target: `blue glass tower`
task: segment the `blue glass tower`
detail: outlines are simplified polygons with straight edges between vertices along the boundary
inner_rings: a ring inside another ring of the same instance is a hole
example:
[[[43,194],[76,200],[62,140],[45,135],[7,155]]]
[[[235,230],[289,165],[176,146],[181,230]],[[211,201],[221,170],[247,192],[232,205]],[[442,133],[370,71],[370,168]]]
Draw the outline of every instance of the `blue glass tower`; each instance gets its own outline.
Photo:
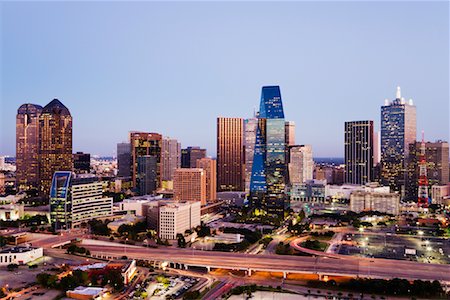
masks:
[[[69,190],[72,174],[70,171],[56,171],[53,176],[50,192],[50,215],[51,223],[54,224],[55,229],[67,229],[71,228],[71,219],[72,205],[70,195],[70,190]]]
[[[276,215],[283,218],[286,210],[289,206],[288,198],[285,193],[286,178],[287,174],[285,153],[286,149],[285,142],[285,123],[281,95],[279,86],[264,86],[262,90],[259,115],[258,116],[258,125],[256,135],[255,147],[252,170],[250,185],[250,203],[252,207],[259,209],[270,215]]]

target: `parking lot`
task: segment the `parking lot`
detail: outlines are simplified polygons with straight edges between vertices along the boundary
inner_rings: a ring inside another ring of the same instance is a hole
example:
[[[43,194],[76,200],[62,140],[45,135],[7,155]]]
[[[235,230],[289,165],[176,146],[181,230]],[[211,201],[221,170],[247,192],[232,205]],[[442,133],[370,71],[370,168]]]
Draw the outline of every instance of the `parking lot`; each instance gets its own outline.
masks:
[[[129,299],[136,299],[135,295],[141,295],[144,291],[146,294],[148,299],[159,299],[163,300],[170,296],[174,298],[182,297],[183,294],[198,283],[198,279],[186,276],[169,275],[165,276],[166,275],[152,275],[145,280],[142,284],[137,287],[134,293]]]

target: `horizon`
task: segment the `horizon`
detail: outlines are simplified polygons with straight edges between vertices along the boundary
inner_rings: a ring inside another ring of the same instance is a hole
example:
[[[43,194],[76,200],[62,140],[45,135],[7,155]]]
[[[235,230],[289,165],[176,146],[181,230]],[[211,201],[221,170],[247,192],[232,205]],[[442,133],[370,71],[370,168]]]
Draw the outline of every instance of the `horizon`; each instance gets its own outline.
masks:
[[[440,125],[449,119],[449,73],[448,2],[320,3],[299,2],[291,3],[161,3],[157,2],[119,3],[64,3],[9,2],[0,4],[2,19],[2,86],[0,155],[15,156],[15,118],[19,105],[29,102],[44,106],[54,98],[58,98],[71,112],[73,119],[73,153],[80,151],[101,156],[116,156],[116,144],[127,140],[129,131],[155,132],[177,139],[183,147],[196,146],[206,148],[209,156],[216,156],[216,118],[220,116],[250,118],[259,104],[262,85],[280,85],[286,121],[296,122],[296,144],[311,144],[315,158],[340,158],[344,156],[344,122],[359,120],[373,120],[377,132],[380,126],[380,109],[386,99],[395,99],[395,89],[398,84],[407,99],[412,98],[417,108],[417,132],[425,131],[426,141],[449,140],[449,126]],[[118,19],[128,20],[127,24],[116,24]],[[98,22],[98,15],[102,16],[103,23]]]

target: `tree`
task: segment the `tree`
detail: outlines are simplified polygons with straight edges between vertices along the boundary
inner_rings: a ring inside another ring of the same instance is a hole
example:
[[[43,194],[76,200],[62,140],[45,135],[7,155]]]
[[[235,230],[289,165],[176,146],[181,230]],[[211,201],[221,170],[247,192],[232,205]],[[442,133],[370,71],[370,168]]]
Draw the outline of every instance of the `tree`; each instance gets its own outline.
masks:
[[[12,263],[13,264],[8,264],[7,267],[8,271],[12,271],[18,268],[19,267],[18,264]]]
[[[181,234],[177,234],[178,247],[183,248],[187,247],[186,246],[186,241],[183,235]]]

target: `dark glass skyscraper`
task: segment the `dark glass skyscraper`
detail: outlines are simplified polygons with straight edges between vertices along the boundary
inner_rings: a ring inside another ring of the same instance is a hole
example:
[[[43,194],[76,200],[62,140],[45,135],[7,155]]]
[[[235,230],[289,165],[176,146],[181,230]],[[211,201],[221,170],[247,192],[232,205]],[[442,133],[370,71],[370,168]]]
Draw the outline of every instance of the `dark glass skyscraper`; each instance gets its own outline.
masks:
[[[156,190],[157,186],[157,157],[150,155],[144,155],[137,158],[137,186],[140,195],[144,195],[151,194]]]
[[[118,170],[118,174],[116,174],[120,177],[127,177],[131,175],[131,144],[129,143],[118,143],[117,146],[117,154]]]
[[[285,136],[285,121],[280,90],[279,86],[264,86],[262,91],[256,136],[255,146],[250,187],[250,201],[253,208],[260,209],[270,215],[277,215],[283,218],[286,210],[289,206],[288,198],[285,193],[285,187],[287,179]]]

